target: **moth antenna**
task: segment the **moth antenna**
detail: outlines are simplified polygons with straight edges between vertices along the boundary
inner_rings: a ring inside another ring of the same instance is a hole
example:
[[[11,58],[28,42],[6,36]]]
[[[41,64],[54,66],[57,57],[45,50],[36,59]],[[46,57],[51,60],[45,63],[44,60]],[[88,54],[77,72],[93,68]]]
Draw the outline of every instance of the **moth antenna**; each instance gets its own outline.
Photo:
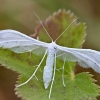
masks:
[[[65,30],[63,33],[62,31],[62,35],[61,33],[56,40],[53,42],[56,42],[65,32],[66,31],[69,30],[68,29],[79,17],[72,22],[70,24]]]
[[[43,28],[49,37],[52,41],[53,43],[53,40],[47,31],[43,24],[41,20],[35,12],[33,10],[33,12],[35,15],[39,20]]]

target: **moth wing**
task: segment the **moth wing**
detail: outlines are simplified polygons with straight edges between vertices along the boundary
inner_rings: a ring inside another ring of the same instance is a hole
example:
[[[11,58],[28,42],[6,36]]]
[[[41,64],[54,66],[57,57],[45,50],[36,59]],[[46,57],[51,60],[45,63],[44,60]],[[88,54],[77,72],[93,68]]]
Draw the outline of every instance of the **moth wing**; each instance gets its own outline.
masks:
[[[38,40],[32,38],[20,32],[13,30],[9,30],[11,29],[7,30],[1,30],[0,33],[0,47],[5,48],[11,49],[13,51],[17,53],[30,52],[37,53],[35,54],[40,54],[41,53],[42,54],[46,51],[48,43],[42,42]]]
[[[96,71],[96,72],[100,73],[100,52],[98,51],[93,50],[89,49],[78,49],[70,48],[59,46],[57,45],[58,50],[57,53],[57,57],[63,60],[66,60],[67,62],[67,60],[75,62],[78,62],[79,65],[85,68],[89,68],[89,67]]]

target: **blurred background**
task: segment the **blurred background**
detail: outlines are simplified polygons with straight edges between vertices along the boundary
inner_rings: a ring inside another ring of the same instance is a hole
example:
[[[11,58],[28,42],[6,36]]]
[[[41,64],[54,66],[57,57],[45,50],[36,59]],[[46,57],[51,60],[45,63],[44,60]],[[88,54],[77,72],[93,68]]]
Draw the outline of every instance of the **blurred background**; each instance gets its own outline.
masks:
[[[94,49],[100,51],[100,0],[61,0],[48,0],[50,1],[44,0],[0,0],[0,30],[7,29],[12,29],[17,30],[28,35],[30,35],[34,33],[34,29],[37,24],[38,19],[36,17],[33,13],[34,10],[42,20],[43,20],[53,13],[59,9],[64,9],[69,10],[69,9],[73,12],[79,17],[80,17],[79,21],[84,22],[85,22],[87,27],[86,31],[87,33],[86,40],[83,46],[83,48],[87,48]],[[0,100],[21,100],[19,97],[18,99],[14,92],[14,89],[18,74],[10,70],[5,68],[2,66],[0,66]],[[85,69],[78,67],[76,69],[76,73],[78,73],[84,71],[88,71],[94,75],[93,77],[97,80],[96,84],[100,85],[100,74],[96,73],[91,69]],[[99,100],[100,100],[99,96],[98,99]]]

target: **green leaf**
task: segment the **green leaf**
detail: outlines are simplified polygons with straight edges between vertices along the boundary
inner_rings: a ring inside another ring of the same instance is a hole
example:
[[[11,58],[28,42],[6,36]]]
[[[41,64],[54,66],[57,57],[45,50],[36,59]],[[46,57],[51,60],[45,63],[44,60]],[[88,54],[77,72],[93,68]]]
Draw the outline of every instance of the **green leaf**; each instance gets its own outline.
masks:
[[[56,74],[53,86],[51,95],[51,99],[48,98],[50,86],[46,89],[44,88],[43,77],[43,69],[45,65],[46,59],[46,57],[41,66],[38,70],[36,74],[36,77],[34,77],[26,84],[18,88],[15,88],[16,92],[16,94],[24,99],[29,100],[93,100],[98,96],[100,91],[98,86],[97,85],[92,82],[94,82],[90,74],[84,73],[82,73],[75,75],[74,71],[75,63],[70,62],[66,62],[64,72],[64,79],[66,87],[63,86],[62,77],[62,69],[63,62],[58,59],[57,60],[57,65]],[[38,65],[41,60],[43,56],[44,55],[38,56],[34,54],[28,53],[17,54],[7,49],[2,49],[1,47],[0,52],[0,63],[6,67],[15,71],[20,74],[16,85],[20,84],[26,81],[33,73],[37,67],[36,65]],[[54,41],[63,31],[64,31],[73,20],[77,18],[74,14],[69,11],[67,13],[65,10],[61,10],[57,12],[50,17],[44,22],[43,23],[46,29]],[[83,41],[84,41],[85,33],[85,24],[83,23],[79,23],[75,22],[57,41],[58,44],[63,46],[74,47],[80,47]],[[39,36],[39,39],[42,41],[50,42],[51,41],[48,37],[48,36],[44,31],[41,26],[42,25],[40,25],[35,28],[36,32],[34,35],[35,37]]]
[[[59,35],[64,32],[64,34],[58,39],[56,43],[60,45],[70,47],[77,48],[81,46],[84,41],[85,36],[86,32],[85,33],[86,28],[85,24],[81,22],[82,23],[78,23],[76,20],[67,30],[67,28],[74,20],[78,18],[76,15],[69,10],[68,11],[64,10],[61,10],[61,8],[58,12],[54,12],[54,14],[53,15],[48,17],[44,23],[43,21],[43,24],[45,27],[48,33],[49,33],[53,40],[56,40]],[[33,37],[37,38],[35,37],[39,36],[39,40],[47,42],[51,42],[50,38],[48,36],[43,28],[41,24],[40,24],[36,27],[35,32],[35,34],[33,34]]]

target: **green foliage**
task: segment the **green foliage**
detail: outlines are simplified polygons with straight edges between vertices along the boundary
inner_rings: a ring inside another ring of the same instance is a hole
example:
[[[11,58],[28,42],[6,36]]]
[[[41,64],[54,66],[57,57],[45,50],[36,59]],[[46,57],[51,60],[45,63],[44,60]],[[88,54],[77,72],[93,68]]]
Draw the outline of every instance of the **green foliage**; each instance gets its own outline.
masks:
[[[15,88],[16,92],[17,95],[22,97],[23,99],[30,100],[95,100],[95,99],[99,94],[100,91],[98,86],[92,82],[94,82],[94,81],[91,77],[91,75],[87,73],[82,73],[75,75],[74,71],[75,63],[70,62],[66,62],[65,67],[64,74],[64,78],[66,87],[63,86],[62,77],[62,70],[58,68],[62,68],[63,62],[57,59],[57,67],[55,79],[51,95],[51,99],[48,98],[48,96],[50,87],[50,85],[48,89],[44,89],[43,78],[43,69],[45,65],[45,63],[46,57],[41,66],[38,70],[36,74],[36,77],[33,77],[31,81],[30,81],[26,84],[18,88]],[[36,65],[38,65],[41,60],[43,55],[41,56],[37,56],[34,54],[29,53],[17,54],[7,49],[0,49],[0,63],[6,67],[15,71],[20,74],[16,85],[20,84],[26,81],[33,73],[37,67]],[[61,10],[55,13],[44,22],[43,23],[46,29],[54,41],[63,31],[64,31],[73,20],[77,18],[74,14],[69,11],[67,13],[65,10]],[[85,32],[85,24],[83,23],[79,23],[75,22],[57,41],[57,44],[64,46],[71,47],[81,47],[83,40],[84,42]],[[51,41],[41,26],[42,25],[40,25],[36,27],[36,32],[34,35],[35,37],[39,36],[39,39],[42,41],[49,42]],[[37,76],[38,80],[36,78]]]

